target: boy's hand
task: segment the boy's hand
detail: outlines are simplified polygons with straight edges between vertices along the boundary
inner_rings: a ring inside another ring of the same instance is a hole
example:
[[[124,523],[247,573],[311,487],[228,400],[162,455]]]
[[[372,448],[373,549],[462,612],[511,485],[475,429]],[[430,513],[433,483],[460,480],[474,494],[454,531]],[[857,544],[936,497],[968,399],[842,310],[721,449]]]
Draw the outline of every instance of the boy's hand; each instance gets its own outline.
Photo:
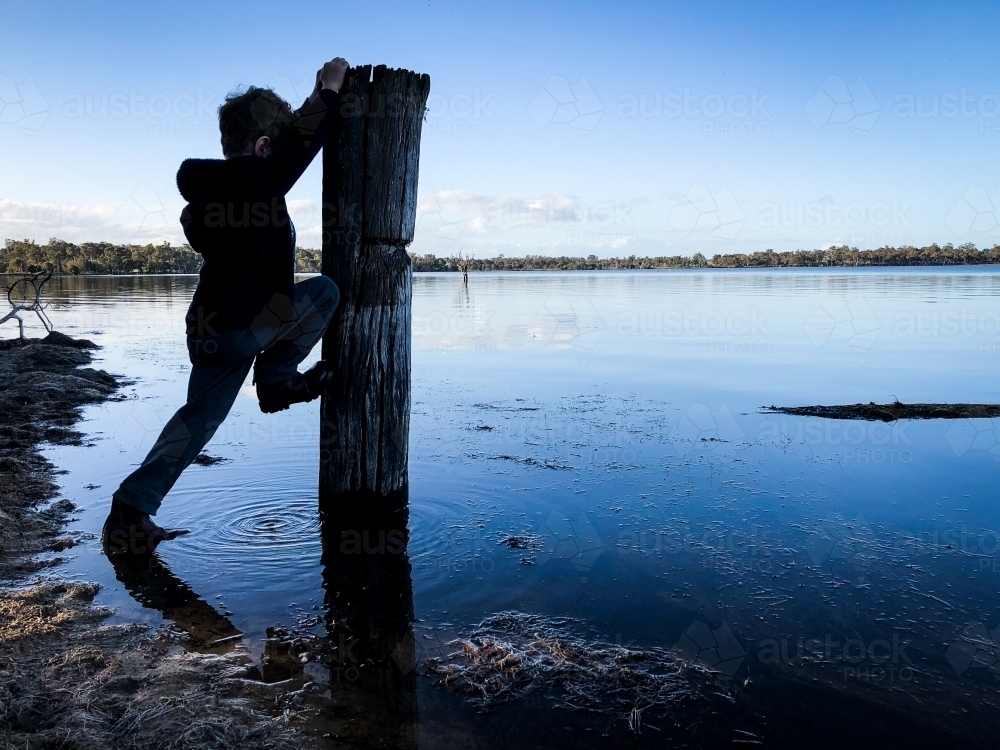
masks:
[[[348,62],[344,58],[338,57],[328,62],[317,72],[316,92],[322,89],[328,89],[338,93],[343,83],[346,71],[349,66]]]

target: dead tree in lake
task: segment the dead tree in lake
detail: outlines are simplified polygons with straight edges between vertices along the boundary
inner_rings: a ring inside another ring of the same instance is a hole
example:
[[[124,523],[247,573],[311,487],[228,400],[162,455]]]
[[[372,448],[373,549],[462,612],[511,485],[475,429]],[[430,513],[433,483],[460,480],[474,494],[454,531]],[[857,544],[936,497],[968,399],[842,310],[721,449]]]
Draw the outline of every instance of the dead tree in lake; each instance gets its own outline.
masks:
[[[340,306],[324,339],[322,356],[332,364],[336,376],[321,400],[321,449],[319,495],[322,507],[333,510],[343,505],[376,513],[391,512],[406,506],[408,491],[408,443],[410,400],[412,266],[406,251],[414,235],[420,136],[430,84],[429,76],[383,66],[361,66],[349,69],[341,93],[341,114],[336,132],[323,150],[323,273],[336,281],[341,293]]]
[[[454,259],[454,260],[462,274],[463,287],[468,285],[468,271],[471,264],[471,261],[474,256],[463,256],[461,250]]]

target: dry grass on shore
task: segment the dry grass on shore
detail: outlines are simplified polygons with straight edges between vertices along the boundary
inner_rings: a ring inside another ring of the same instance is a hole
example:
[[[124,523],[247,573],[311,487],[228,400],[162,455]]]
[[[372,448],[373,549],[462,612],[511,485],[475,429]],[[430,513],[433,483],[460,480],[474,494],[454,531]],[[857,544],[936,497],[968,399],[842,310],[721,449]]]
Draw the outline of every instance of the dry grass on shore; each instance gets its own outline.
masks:
[[[92,584],[45,583],[0,599],[0,657],[5,665],[0,683],[0,735],[10,747],[95,749],[114,748],[297,748],[317,746],[315,739],[295,731],[304,697],[298,693],[249,679],[250,655],[239,650],[221,656],[185,652],[166,631],[154,636],[140,626],[101,626],[107,612],[90,604],[97,587]]]

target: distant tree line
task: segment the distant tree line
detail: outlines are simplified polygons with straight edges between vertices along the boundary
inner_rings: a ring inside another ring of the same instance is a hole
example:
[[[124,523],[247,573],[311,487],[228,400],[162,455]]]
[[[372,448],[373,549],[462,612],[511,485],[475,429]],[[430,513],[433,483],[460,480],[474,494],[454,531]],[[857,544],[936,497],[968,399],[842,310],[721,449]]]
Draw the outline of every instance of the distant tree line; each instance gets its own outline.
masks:
[[[909,246],[861,250],[847,246],[835,247],[822,250],[779,252],[768,250],[745,254],[716,254],[709,260],[699,252],[691,256],[627,257],[623,258],[573,257],[528,256],[508,258],[500,255],[495,258],[478,259],[460,257],[439,258],[433,255],[411,255],[414,271],[461,271],[463,266],[472,271],[585,270],[630,270],[653,269],[803,267],[919,266],[1000,264],[1000,244],[981,251],[970,243],[959,246],[934,244],[920,248]]]
[[[736,268],[757,267],[797,267],[910,266],[984,265],[1000,263],[1000,244],[980,250],[970,242],[956,247],[950,244],[942,245],[934,244],[919,248],[911,246],[888,247],[866,250],[842,246],[819,250],[786,252],[760,251],[749,254],[714,255],[708,265],[712,267]]]
[[[494,258],[477,259],[457,256],[445,258],[439,258],[433,255],[410,255],[414,271],[523,271],[546,270],[597,270],[701,268],[711,266],[702,254],[696,253],[693,257],[681,256],[602,258],[592,255],[586,257],[544,256],[507,257],[500,255]]]
[[[843,246],[819,250],[776,252],[770,249],[747,254],[716,254],[709,260],[703,254],[648,257],[598,258],[595,254],[584,257],[551,256],[497,257],[480,259],[458,256],[440,258],[434,255],[410,255],[414,271],[458,272],[463,271],[608,270],[715,268],[910,266],[932,266],[1000,264],[1000,244],[980,250],[970,243],[958,246],[933,244],[925,247],[887,247],[865,250]],[[53,239],[42,246],[33,241],[8,240],[0,251],[0,273],[14,274],[48,270],[58,274],[152,274],[197,273],[201,265],[201,256],[188,245],[172,246],[167,243],[140,245],[117,245],[106,242],[75,244]],[[315,249],[297,248],[296,272],[320,272],[322,252]]]
[[[53,239],[43,246],[31,241],[20,241],[7,239],[0,253],[0,272],[15,274],[47,270],[57,274],[75,275],[82,274],[152,274],[197,273],[201,264],[201,257],[188,246],[174,247],[167,243],[140,245],[119,245],[103,242],[75,244]]]
[[[33,241],[21,241],[7,239],[0,251],[0,273],[13,274],[30,273],[45,270],[61,275],[114,274],[188,274],[199,273],[203,258],[188,245],[172,246],[168,243],[139,245],[129,244],[119,245],[103,242],[75,244],[53,239],[42,246]],[[321,250],[298,249],[296,261],[297,271],[305,273],[320,271]]]

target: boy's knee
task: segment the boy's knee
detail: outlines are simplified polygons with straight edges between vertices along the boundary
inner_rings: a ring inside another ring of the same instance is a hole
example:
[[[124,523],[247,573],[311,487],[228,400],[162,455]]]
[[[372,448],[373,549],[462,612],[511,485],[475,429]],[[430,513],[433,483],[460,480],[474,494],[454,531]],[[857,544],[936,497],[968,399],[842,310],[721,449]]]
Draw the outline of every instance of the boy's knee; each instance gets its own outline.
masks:
[[[321,278],[323,281],[321,294],[324,302],[330,306],[331,313],[335,310],[339,303],[340,293],[338,288],[334,281],[322,275]]]
[[[334,281],[325,276],[316,276],[295,285],[297,289],[296,298],[300,305],[304,302],[309,304],[329,320],[339,304],[340,292]]]

